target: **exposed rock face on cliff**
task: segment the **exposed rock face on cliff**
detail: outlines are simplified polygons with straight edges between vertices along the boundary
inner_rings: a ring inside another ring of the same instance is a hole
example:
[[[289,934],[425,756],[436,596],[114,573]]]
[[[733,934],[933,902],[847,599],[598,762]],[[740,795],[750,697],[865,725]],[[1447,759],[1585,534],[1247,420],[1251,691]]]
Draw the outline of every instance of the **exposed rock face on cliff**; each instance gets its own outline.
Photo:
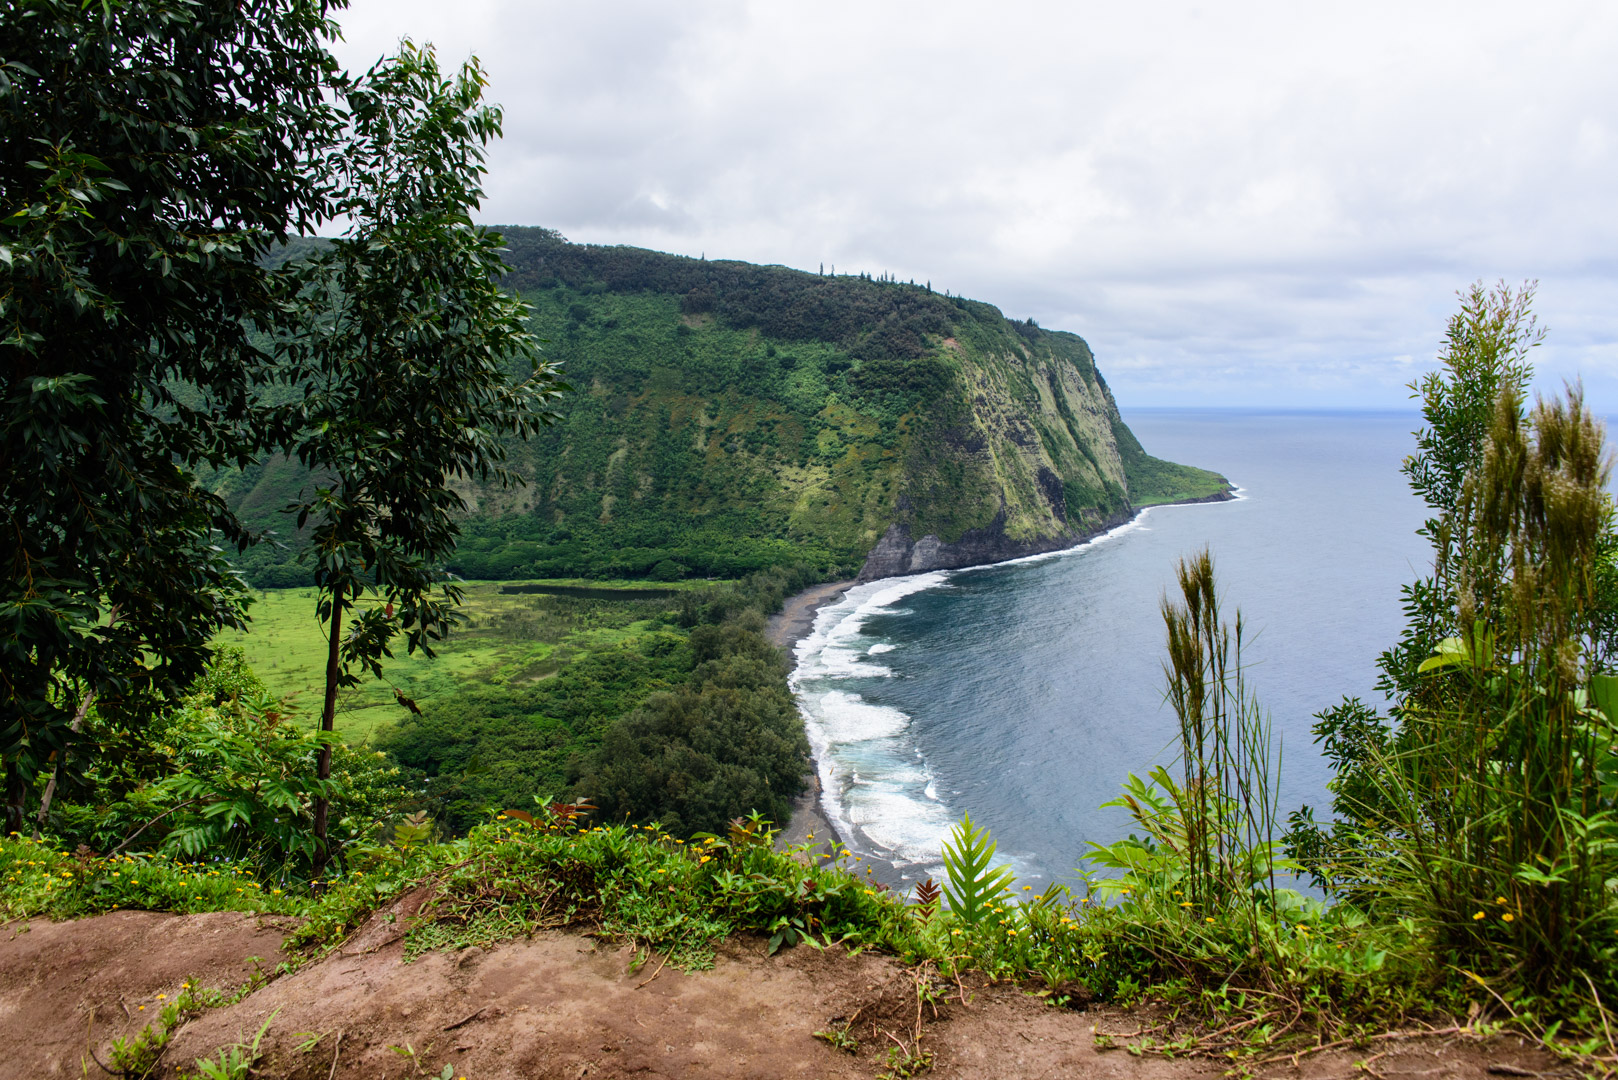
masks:
[[[1085,342],[1074,334],[1046,332],[1025,324],[1011,324],[1017,332],[997,337],[982,333],[944,340],[941,351],[953,364],[958,395],[931,417],[930,429],[914,441],[907,455],[893,519],[867,554],[859,574],[862,580],[999,561],[1068,547],[1129,519],[1136,506],[1165,499],[1144,474],[1134,486],[1145,489],[1132,499],[1131,459],[1181,469],[1147,458],[1126,426]],[[1200,474],[1201,494],[1222,494],[1222,478]]]
[[[943,569],[957,569],[1065,549],[1129,520],[1132,514],[1126,511],[1113,515],[1087,531],[1071,531],[1063,534],[1015,540],[1007,536],[999,520],[986,529],[970,530],[954,543],[947,543],[930,534],[915,540],[906,525],[892,524],[867,557],[856,580],[863,581]]]

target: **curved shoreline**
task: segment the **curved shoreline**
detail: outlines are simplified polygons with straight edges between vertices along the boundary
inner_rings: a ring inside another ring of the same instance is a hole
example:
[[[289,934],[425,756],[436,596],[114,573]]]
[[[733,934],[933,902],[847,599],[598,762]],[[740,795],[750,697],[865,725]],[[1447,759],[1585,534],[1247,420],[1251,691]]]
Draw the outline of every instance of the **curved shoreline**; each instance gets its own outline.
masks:
[[[858,579],[815,585],[785,600],[781,611],[767,619],[766,637],[783,652],[789,665],[794,663],[795,646],[812,631],[818,610],[840,598],[850,588],[867,580],[862,573]],[[833,850],[847,841],[837,833],[821,807],[822,790],[817,762],[812,761],[806,790],[795,799],[791,819],[777,834],[776,842],[778,849],[809,842],[815,844],[814,852]],[[1237,486],[1232,484],[1227,490],[1212,495],[1135,508],[1127,520],[1076,538],[1060,547],[949,569],[963,570],[1067,551],[1087,543],[1106,533],[1135,521],[1148,510],[1163,506],[1204,504],[1230,501],[1236,498]]]
[[[766,628],[766,637],[785,654],[788,665],[794,663],[793,654],[796,644],[812,631],[816,615],[822,607],[839,599],[856,582],[850,580],[816,585],[785,600],[781,611],[769,617]],[[821,788],[818,769],[812,759],[807,789],[795,799],[791,819],[777,834],[776,842],[778,849],[811,842],[830,850],[842,841],[820,808]]]

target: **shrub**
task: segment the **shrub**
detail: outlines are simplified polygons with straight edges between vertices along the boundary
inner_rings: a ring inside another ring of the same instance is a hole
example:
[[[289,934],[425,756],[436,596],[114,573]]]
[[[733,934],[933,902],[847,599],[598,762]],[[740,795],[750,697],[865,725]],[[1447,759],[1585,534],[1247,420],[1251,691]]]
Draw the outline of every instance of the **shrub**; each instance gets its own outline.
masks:
[[[225,649],[183,702],[138,730],[96,726],[104,750],[86,776],[53,805],[46,832],[64,843],[110,853],[126,851],[186,859],[224,859],[253,865],[257,872],[283,880],[307,875],[313,850],[312,801],[319,790],[333,799],[334,838],[344,846],[370,837],[411,797],[399,781],[400,771],[375,750],[333,743],[333,778],[324,784],[315,779],[315,760],[324,740],[295,721],[246,667],[239,650]]]

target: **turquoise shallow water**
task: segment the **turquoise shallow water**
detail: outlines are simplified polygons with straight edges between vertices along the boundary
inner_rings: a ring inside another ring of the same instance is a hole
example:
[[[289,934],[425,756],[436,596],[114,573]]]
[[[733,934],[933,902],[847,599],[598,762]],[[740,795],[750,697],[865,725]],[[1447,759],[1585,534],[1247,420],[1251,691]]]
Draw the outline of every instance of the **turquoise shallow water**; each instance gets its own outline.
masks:
[[[1152,508],[1129,525],[1073,551],[985,568],[921,575],[860,585],[819,614],[813,634],[798,644],[793,682],[817,756],[828,816],[854,851],[892,864],[894,879],[940,874],[939,844],[963,812],[989,827],[1024,883],[1073,879],[1089,841],[1108,842],[1130,831],[1122,810],[1098,810],[1130,772],[1173,762],[1174,719],[1163,702],[1161,598],[1180,556],[1211,547],[1228,615],[1239,605],[1249,628],[1249,677],[1283,740],[1282,812],[1307,802],[1323,810],[1327,773],[1308,733],[1313,713],[1349,694],[1374,699],[1375,657],[1400,631],[1399,589],[1427,565],[1427,548],[1415,532],[1424,515],[1398,471],[1420,417],[1413,413],[1137,410],[1125,418],[1151,454],[1223,471],[1241,490],[1233,503]]]

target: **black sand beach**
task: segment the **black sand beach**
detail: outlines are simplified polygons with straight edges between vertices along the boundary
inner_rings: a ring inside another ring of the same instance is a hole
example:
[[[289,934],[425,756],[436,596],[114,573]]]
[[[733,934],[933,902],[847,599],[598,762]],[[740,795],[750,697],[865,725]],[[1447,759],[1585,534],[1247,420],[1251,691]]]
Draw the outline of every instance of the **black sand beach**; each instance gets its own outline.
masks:
[[[855,582],[843,581],[814,586],[785,600],[781,611],[769,618],[766,633],[772,643],[786,653],[790,664],[794,645],[812,630],[816,614],[820,608],[838,599]],[[821,791],[818,770],[811,769],[808,789],[795,801],[792,819],[777,837],[777,846],[784,847],[811,842],[835,846],[839,839],[821,811],[820,804]]]

